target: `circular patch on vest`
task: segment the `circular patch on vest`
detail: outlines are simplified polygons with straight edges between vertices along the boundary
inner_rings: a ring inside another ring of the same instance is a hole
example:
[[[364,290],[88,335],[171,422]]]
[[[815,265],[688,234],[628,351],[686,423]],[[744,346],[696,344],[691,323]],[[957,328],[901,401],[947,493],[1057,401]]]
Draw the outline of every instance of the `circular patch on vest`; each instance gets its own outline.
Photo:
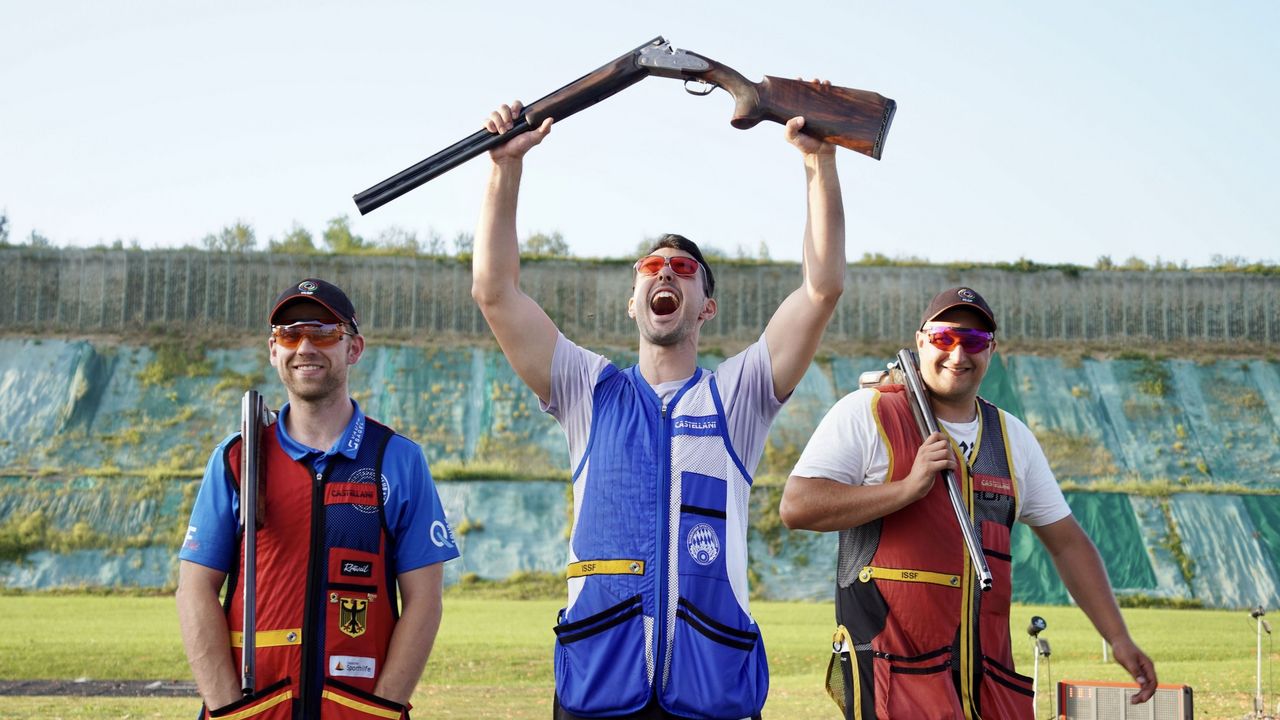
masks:
[[[347,481],[351,483],[367,483],[371,484],[375,482],[375,472],[373,468],[365,468],[356,470]],[[351,507],[362,513],[370,514],[377,513],[378,509],[377,505],[352,504]],[[381,476],[381,496],[384,503],[389,496],[389,484],[385,475]]]
[[[699,523],[690,530],[686,538],[686,543],[689,554],[696,563],[703,566],[707,566],[713,563],[720,553],[720,543],[717,533],[709,524]]]

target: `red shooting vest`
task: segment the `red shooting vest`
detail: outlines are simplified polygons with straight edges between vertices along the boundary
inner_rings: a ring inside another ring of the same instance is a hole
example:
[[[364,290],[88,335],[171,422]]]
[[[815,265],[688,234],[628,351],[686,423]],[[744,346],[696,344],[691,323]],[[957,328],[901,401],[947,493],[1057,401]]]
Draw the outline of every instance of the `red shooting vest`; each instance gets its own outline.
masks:
[[[952,442],[958,461],[956,479],[994,580],[991,591],[981,592],[941,474],[926,497],[875,522],[841,533],[841,571],[837,591],[837,619],[852,635],[861,683],[857,683],[863,716],[909,720],[992,720],[1033,718],[1032,680],[1014,672],[1009,631],[1011,587],[1010,529],[1017,515],[1017,491],[1003,419],[998,408],[979,398],[980,431],[969,463]],[[899,481],[909,474],[922,440],[901,385],[881,386],[872,408],[890,459],[886,482]]]
[[[356,458],[334,455],[324,473],[314,475],[309,463],[297,463],[280,447],[274,424],[263,429],[261,443],[265,463],[260,491],[265,499],[260,516],[265,520],[257,532],[256,695],[219,712],[216,717],[230,716],[258,720],[313,718],[407,718],[407,709],[371,694],[383,666],[398,614],[394,568],[382,511],[381,459],[393,431],[368,419]],[[226,605],[234,664],[239,672],[243,642],[243,577],[238,563],[243,559],[243,538],[230,579]],[[229,444],[227,461],[238,492],[242,442]]]

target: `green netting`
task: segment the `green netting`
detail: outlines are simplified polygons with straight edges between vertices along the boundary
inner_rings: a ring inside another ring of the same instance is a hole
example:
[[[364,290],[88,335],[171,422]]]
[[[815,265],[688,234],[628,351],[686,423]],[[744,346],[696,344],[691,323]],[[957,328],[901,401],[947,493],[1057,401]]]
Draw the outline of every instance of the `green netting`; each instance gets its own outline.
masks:
[[[1222,360],[1205,364],[1182,360],[1126,359],[1103,362],[1085,358],[1070,364],[1058,358],[1024,356],[1009,360],[1014,386],[1027,410],[1027,421],[1044,445],[1059,478],[1086,482],[1101,477],[1137,477],[1142,479],[1272,486],[1280,485],[1280,379],[1275,362]],[[1092,457],[1092,462],[1079,462],[1082,456]]]
[[[451,584],[470,572],[488,579],[505,579],[518,572],[540,572],[563,573],[566,560],[566,540],[564,532],[567,515],[566,483],[559,481],[479,481],[439,483],[438,488],[442,504],[453,528],[460,558],[445,564],[445,582]]]
[[[1099,550],[1113,587],[1128,592],[1154,590],[1158,584],[1144,548],[1142,537],[1128,496],[1114,493],[1070,493],[1067,500],[1077,520]]]
[[[1158,588],[1157,579],[1145,552],[1143,539],[1128,497],[1122,494],[1106,493],[1067,493],[1066,497],[1074,516],[1097,546],[1113,586],[1117,592],[1150,594]],[[1013,536],[1014,576],[1014,599],[1021,602],[1034,603],[1061,603],[1067,601],[1067,593],[1047,552],[1030,529],[1018,523]]]
[[[1011,534],[1011,551],[1013,571],[1013,601],[1022,603],[1063,605],[1069,603],[1069,597],[1046,550],[1031,529],[1020,523],[1016,523]]]
[[[1255,360],[1246,363],[1250,372],[1250,377],[1269,411],[1273,427],[1280,427],[1280,359],[1273,359],[1269,361]],[[1280,445],[1280,434],[1273,436],[1274,444]]]
[[[1008,386],[1019,400],[1024,413],[1021,417],[1038,437],[1057,479],[1088,482],[1121,474],[1115,453],[1109,447],[1112,441],[1106,410],[1092,381],[1087,366],[1091,361],[1066,362],[1062,359],[1033,356],[1015,356],[1006,359]]]
[[[1280,496],[1241,496],[1241,502],[1253,525],[1256,539],[1265,550],[1264,555],[1271,563],[1271,569],[1274,577],[1280,578]]]
[[[276,407],[284,395],[261,345],[199,351],[155,374],[152,364],[166,348],[99,344],[84,341],[4,339],[0,345],[0,469],[11,479],[0,486],[0,525],[43,508],[54,531],[69,532],[76,522],[106,537],[103,547],[135,547],[144,528],[183,515],[188,496],[158,488],[172,477],[198,476],[213,445],[238,425],[240,394],[248,384],[256,384]],[[1219,482],[1280,487],[1280,364],[1268,360],[1196,362],[1146,359],[1107,359],[1019,356],[996,357],[980,392],[1033,427],[1059,479],[1087,483],[1098,478]],[[1096,540],[1118,592],[1202,600],[1208,606],[1276,605],[1280,553],[1280,498],[1273,496],[1129,497],[1073,493],[1068,497],[1077,517]],[[422,443],[432,464],[490,462],[536,476],[568,470],[564,436],[495,348],[375,345],[352,371],[352,386],[365,411]],[[528,556],[555,572],[562,555],[564,505],[546,506],[544,500],[492,497],[483,493],[447,498],[459,514],[504,531],[472,536],[467,570],[497,578]],[[819,359],[806,374],[771,431],[762,470],[785,475],[821,417],[839,397],[855,389],[861,372],[882,368],[891,357],[848,356]],[[766,596],[778,589],[788,597],[829,598],[833,537],[770,530],[769,537],[752,535],[752,564]],[[1026,602],[1068,602],[1055,570],[1031,533],[1020,525],[1014,531],[1015,597]],[[19,587],[45,587],[49,583],[96,582],[94,554],[29,555],[29,565],[0,567],[0,580]],[[125,571],[146,566],[147,578],[167,577],[150,558],[100,564]],[[478,510],[485,504],[510,510],[511,520]],[[634,350],[609,354],[622,365],[635,361]],[[523,534],[502,524],[526,522],[539,517]],[[704,367],[716,367],[721,357],[711,353],[699,358]],[[149,584],[135,578],[112,578],[103,583]],[[491,489],[520,495],[523,484]],[[496,544],[500,535],[522,539],[509,545]],[[543,502],[538,511],[520,503]]]
[[[1250,607],[1260,604],[1271,608],[1280,597],[1273,557],[1265,545],[1259,542],[1255,525],[1239,496],[1182,494],[1170,497],[1170,509],[1181,544],[1181,550],[1194,566],[1191,584],[1195,597],[1211,607],[1236,608]]]
[[[1006,411],[1025,421],[1025,411],[1013,384],[1011,377],[1000,354],[993,353],[986,376],[984,377],[979,390],[980,395],[985,399]]]
[[[1180,560],[1174,555],[1175,537],[1166,514],[1169,499],[1137,495],[1129,497],[1143,545],[1156,580],[1156,587],[1152,589],[1139,589],[1139,594],[1162,598],[1192,598],[1192,592],[1184,576]]]
[[[1197,464],[1194,476],[1207,475],[1220,482],[1234,482],[1252,486],[1280,484],[1280,447],[1277,442],[1277,424],[1259,386],[1266,386],[1274,374],[1274,366],[1225,360],[1209,364],[1199,364],[1183,360],[1175,360],[1168,363],[1180,404],[1188,418],[1187,434],[1204,460],[1204,466]]]
[[[1117,360],[1110,362],[1085,362],[1085,368],[1104,413],[1099,419],[1106,430],[1104,442],[1116,458],[1123,472],[1148,479],[1184,477],[1198,456],[1193,444],[1188,441],[1186,419],[1171,395],[1168,384],[1150,376],[1164,366],[1152,361]]]

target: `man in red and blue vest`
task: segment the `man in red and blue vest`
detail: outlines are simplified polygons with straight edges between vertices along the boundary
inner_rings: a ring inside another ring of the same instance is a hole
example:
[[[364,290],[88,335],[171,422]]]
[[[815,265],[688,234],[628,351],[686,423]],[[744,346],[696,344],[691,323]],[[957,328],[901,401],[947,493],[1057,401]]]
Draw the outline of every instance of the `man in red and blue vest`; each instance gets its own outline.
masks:
[[[243,528],[239,523],[240,435],[232,435],[211,454],[181,551],[177,604],[186,654],[206,709],[202,716],[276,720],[372,718],[408,718],[409,700],[425,666],[440,623],[443,563],[459,555],[420,446],[365,416],[348,391],[348,373],[366,348],[353,307],[343,290],[323,280],[310,277],[283,290],[270,311],[269,355],[290,400],[261,436],[262,472],[257,530],[256,687],[252,695],[242,697],[239,673],[244,634],[242,554]],[[219,590],[226,584],[225,603],[219,603]]]
[[[856,720],[1021,720],[1034,718],[1032,679],[1014,672],[1009,631],[1011,580],[1010,531],[1016,519],[1030,526],[1048,550],[1068,591],[1112,648],[1116,659],[1141,686],[1131,701],[1146,702],[1157,689],[1155,666],[1128,634],[1096,547],[1074,519],[1035,437],[1021,421],[977,396],[995,348],[996,318],[984,298],[969,287],[955,287],[937,294],[926,309],[915,338],[921,374],[942,431],[922,439],[901,385],[856,390],[839,401],[820,422],[786,484],[779,509],[788,528],[840,532],[836,600],[837,620],[853,666],[844,704],[847,717]],[[947,491],[937,474],[952,469],[993,577],[993,589],[980,591]]]

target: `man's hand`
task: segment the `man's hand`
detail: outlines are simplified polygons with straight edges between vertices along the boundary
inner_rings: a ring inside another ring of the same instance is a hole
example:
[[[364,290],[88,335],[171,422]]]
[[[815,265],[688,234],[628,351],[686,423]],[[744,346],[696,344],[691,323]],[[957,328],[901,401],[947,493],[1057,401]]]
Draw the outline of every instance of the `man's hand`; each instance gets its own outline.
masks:
[[[785,136],[788,141],[807,155],[834,155],[836,145],[824,142],[801,132],[805,121],[801,115],[788,120],[785,126]],[[830,88],[831,82],[816,80],[810,81],[815,87],[825,90]]]
[[[925,439],[919,448],[910,473],[900,481],[907,489],[912,502],[923,498],[931,489],[938,473],[946,469],[956,470],[956,462],[948,438],[940,432],[935,432]]]
[[[525,133],[504,144],[498,146],[490,151],[490,157],[495,163],[507,160],[520,160],[533,147],[539,144],[549,133],[553,120],[547,117],[540,127]],[[523,108],[522,103],[517,100],[510,105],[503,104],[486,119],[484,126],[489,132],[502,134],[513,128],[515,118],[518,118]]]
[[[1112,652],[1116,662],[1126,669],[1140,687],[1139,692],[1130,698],[1131,705],[1145,702],[1151,698],[1156,691],[1158,681],[1153,662],[1130,638],[1126,637],[1112,645]]]

